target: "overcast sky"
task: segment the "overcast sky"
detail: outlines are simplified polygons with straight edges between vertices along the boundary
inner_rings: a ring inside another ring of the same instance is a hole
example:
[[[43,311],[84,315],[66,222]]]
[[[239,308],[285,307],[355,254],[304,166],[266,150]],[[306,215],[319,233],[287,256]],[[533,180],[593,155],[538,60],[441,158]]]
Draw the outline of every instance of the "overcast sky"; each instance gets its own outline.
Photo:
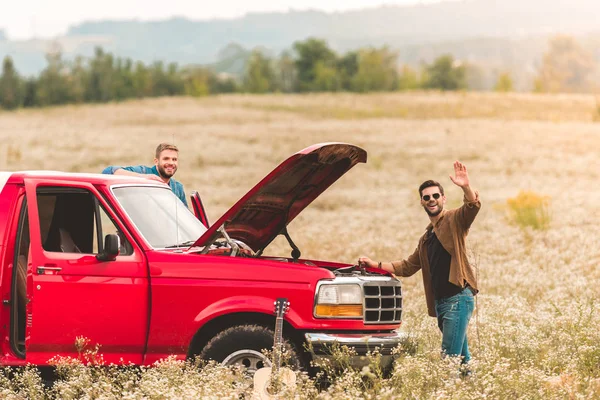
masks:
[[[403,5],[419,3],[429,3],[447,0],[170,0],[164,1],[152,0],[35,0],[3,0],[7,3],[0,8],[0,29],[4,30],[10,39],[25,39],[33,37],[51,37],[64,34],[70,25],[89,20],[114,19],[132,19],[149,20],[164,19],[174,16],[182,16],[190,19],[235,18],[250,12],[281,11],[315,9],[331,12],[370,7],[386,4],[391,5]]]

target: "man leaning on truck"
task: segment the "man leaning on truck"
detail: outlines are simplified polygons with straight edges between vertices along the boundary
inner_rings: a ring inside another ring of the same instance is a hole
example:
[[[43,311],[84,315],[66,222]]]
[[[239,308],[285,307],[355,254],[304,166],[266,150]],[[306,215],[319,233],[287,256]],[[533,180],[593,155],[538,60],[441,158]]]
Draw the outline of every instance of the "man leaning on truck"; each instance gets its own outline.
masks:
[[[460,356],[465,364],[471,359],[467,339],[467,329],[474,307],[474,296],[478,291],[475,271],[468,261],[466,249],[466,237],[470,227],[481,207],[478,192],[471,188],[466,166],[457,160],[454,164],[455,177],[450,176],[451,181],[461,188],[464,194],[464,203],[461,207],[450,210],[443,209],[446,202],[443,188],[437,181],[428,180],[419,187],[420,202],[431,222],[422,236],[414,253],[404,260],[389,262],[376,262],[367,257],[360,257],[359,264],[374,268],[380,268],[403,277],[411,276],[421,269],[429,315],[437,318],[439,328],[442,332],[442,353],[453,356]]]
[[[156,147],[154,162],[154,166],[150,167],[142,165],[122,167],[120,166],[109,166],[102,171],[103,174],[127,175],[134,176],[138,176],[157,181],[167,183],[184,204],[187,206],[185,191],[183,185],[172,177],[178,169],[178,148],[174,145],[166,143],[161,143]]]

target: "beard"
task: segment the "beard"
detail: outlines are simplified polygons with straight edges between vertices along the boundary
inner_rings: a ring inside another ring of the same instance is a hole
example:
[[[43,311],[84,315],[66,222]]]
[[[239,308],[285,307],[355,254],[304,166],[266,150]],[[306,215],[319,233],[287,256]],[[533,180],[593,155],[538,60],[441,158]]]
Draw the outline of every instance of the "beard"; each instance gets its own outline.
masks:
[[[162,178],[169,179],[174,175],[177,169],[175,166],[173,169],[173,173],[168,173],[163,166],[159,165],[157,166],[157,170],[159,174]]]
[[[424,206],[424,208],[426,212],[430,217],[434,217],[438,215],[442,212],[443,208],[443,207],[438,204],[435,204],[439,207],[434,211],[430,211],[427,206]]]

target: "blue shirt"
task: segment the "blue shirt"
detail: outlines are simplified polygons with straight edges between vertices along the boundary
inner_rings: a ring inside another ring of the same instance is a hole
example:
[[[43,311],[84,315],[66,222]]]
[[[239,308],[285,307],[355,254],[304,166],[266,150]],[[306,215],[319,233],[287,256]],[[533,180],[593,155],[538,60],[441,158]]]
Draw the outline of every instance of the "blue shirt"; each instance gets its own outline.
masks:
[[[127,167],[115,166],[110,166],[106,168],[101,172],[104,174],[114,174],[115,170],[122,169],[129,171],[142,174],[152,174],[160,176],[156,166],[149,167],[141,165],[137,166],[131,166]],[[174,194],[187,206],[188,206],[184,189],[183,185],[179,182],[172,178],[169,179],[169,185]]]

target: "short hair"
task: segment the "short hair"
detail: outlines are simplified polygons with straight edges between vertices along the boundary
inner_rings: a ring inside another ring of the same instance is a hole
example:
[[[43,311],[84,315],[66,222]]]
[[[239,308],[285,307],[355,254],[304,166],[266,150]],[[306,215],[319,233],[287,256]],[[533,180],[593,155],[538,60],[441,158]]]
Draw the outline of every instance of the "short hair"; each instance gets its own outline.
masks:
[[[422,197],[422,191],[427,188],[437,186],[439,189],[442,196],[444,195],[444,190],[442,186],[439,182],[432,180],[428,180],[424,182],[419,186],[419,197]]]
[[[161,153],[166,150],[172,150],[178,152],[179,152],[177,146],[167,143],[160,143],[157,147],[155,153],[155,158],[158,159],[159,159]]]

